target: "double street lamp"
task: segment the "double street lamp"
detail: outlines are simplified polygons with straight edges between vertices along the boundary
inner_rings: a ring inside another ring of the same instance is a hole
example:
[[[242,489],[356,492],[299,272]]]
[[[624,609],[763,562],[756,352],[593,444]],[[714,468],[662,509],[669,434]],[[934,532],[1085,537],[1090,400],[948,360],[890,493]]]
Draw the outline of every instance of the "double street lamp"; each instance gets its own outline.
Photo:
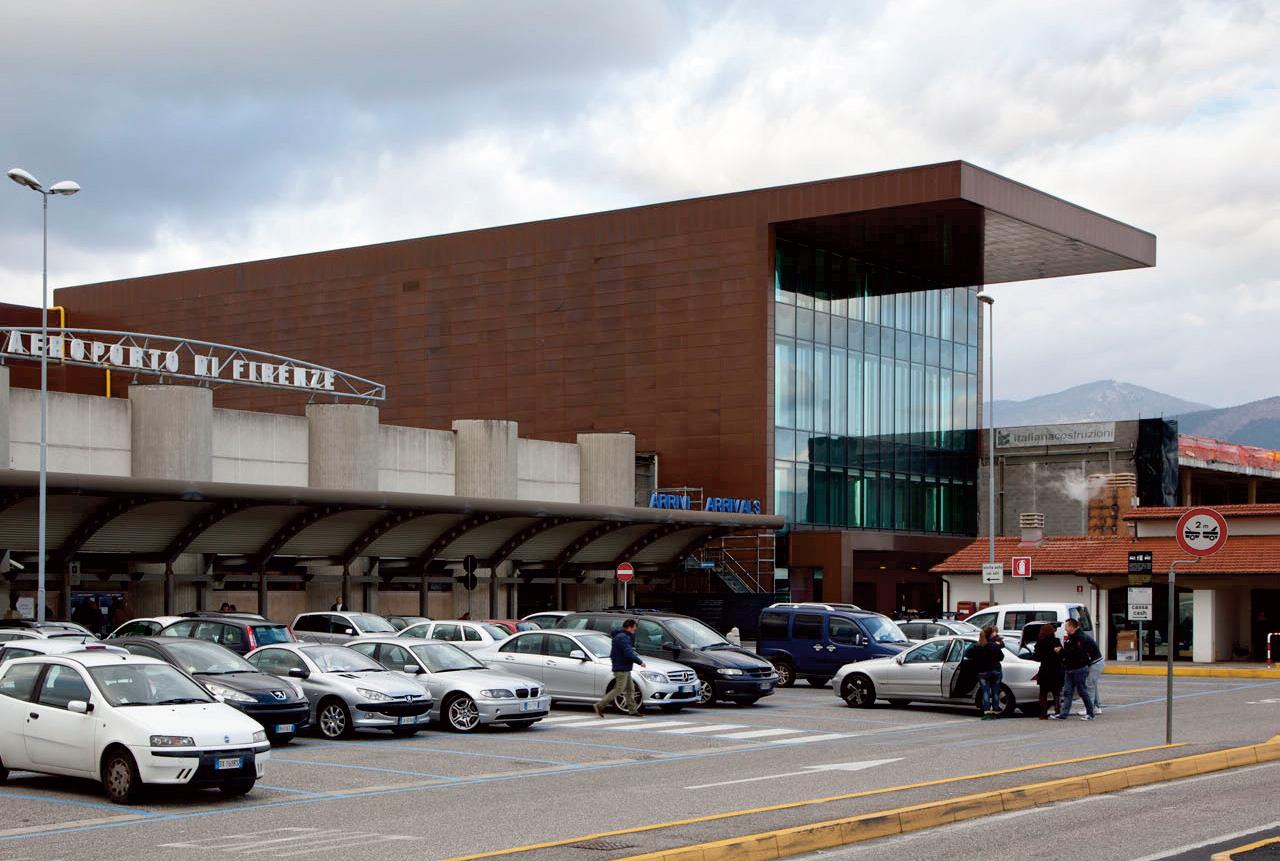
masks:
[[[19,168],[8,170],[8,176],[16,183],[42,195],[43,225],[43,242],[40,358],[40,429],[38,507],[38,587],[36,609],[36,617],[39,622],[45,622],[46,594],[46,528],[47,506],[47,400],[48,312],[47,277],[48,199],[53,195],[66,196],[75,195],[81,188],[75,181],[61,181],[46,189],[31,173]],[[63,610],[69,613],[69,607]]]
[[[985,341],[987,349],[988,360],[984,363],[987,371],[987,385],[985,389],[985,398],[988,412],[986,432],[988,444],[988,534],[989,562],[996,563],[995,540],[996,536],[995,487],[996,469],[994,456],[995,450],[994,404],[994,342],[993,337],[994,315],[994,297],[984,290],[976,295],[977,300],[988,309],[988,322]],[[995,592],[994,585],[989,585],[989,605],[995,605]],[[1025,581],[1023,581],[1023,599],[1025,602]]]

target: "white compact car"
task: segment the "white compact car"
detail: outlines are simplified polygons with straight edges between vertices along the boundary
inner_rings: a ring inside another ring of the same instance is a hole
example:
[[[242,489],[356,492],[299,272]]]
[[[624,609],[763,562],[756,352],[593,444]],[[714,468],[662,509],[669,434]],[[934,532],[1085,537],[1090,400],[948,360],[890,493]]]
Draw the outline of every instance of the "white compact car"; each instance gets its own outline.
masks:
[[[851,707],[871,707],[877,699],[888,700],[891,705],[904,705],[914,701],[974,706],[980,710],[980,694],[976,686],[976,678],[958,672],[964,651],[978,640],[974,635],[935,637],[895,656],[845,664],[831,681],[835,695]],[[1020,706],[1025,713],[1034,713],[1038,707],[1038,684],[1031,680],[1040,667],[1037,662],[1020,658],[1006,644],[1002,667],[1003,676],[1000,697],[1000,711],[1007,716]]]
[[[507,630],[495,624],[481,622],[460,620],[434,621],[410,626],[399,632],[397,636],[451,642],[465,651],[475,651],[488,648],[510,636]]]
[[[172,624],[184,620],[182,616],[158,616],[154,617],[145,617],[132,619],[124,623],[111,632],[106,639],[119,638],[134,636],[147,637],[156,635],[164,628]]]
[[[0,666],[0,781],[13,769],[99,780],[114,803],[127,804],[137,801],[146,785],[177,784],[195,787],[216,787],[226,795],[245,795],[263,775],[271,747],[259,723],[217,700],[182,671],[158,660],[120,654],[114,650],[97,650],[16,659]]]

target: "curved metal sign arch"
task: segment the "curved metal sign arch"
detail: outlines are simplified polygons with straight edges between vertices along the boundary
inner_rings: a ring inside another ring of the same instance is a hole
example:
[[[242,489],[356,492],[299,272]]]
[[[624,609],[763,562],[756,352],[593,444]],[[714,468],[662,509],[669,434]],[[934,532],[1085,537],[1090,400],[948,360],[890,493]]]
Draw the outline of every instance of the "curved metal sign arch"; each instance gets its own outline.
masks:
[[[0,327],[0,361],[15,360],[39,361],[42,354],[59,363],[156,377],[189,380],[208,385],[232,384],[292,391],[338,398],[378,401],[386,399],[386,385],[307,361],[219,343],[157,335],[107,330],[62,328],[50,329],[46,342],[39,327]]]

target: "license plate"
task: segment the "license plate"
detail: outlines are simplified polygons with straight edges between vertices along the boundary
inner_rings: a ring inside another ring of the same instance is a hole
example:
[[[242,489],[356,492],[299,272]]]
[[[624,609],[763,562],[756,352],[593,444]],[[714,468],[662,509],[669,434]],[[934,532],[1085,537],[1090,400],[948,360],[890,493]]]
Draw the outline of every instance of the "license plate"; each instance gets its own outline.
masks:
[[[761,690],[770,690],[772,687],[772,683],[768,682],[762,682],[759,686]]]
[[[694,692],[693,686],[681,685],[683,686],[679,686],[678,691],[681,694],[690,694]]]
[[[418,716],[403,716],[398,719],[398,725],[412,725],[418,722]]]
[[[243,768],[243,759],[240,757],[226,757],[217,759],[215,765],[215,770],[237,770]]]
[[[295,724],[280,724],[275,726],[275,731],[277,734],[292,733],[295,731]]]

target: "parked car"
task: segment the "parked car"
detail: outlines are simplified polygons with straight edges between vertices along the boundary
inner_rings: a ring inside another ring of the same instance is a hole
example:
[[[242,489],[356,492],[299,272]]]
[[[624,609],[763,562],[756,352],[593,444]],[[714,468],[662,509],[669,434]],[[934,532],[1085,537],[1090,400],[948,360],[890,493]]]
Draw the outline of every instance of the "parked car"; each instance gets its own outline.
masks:
[[[1096,637],[1089,608],[1085,604],[1070,602],[1066,603],[1043,602],[1039,603],[1017,603],[1003,604],[985,608],[967,617],[965,621],[980,629],[992,623],[998,627],[1006,644],[1016,651],[1020,648],[1024,627],[1033,622],[1064,623],[1068,618],[1077,620],[1085,632]]]
[[[281,678],[299,680],[310,705],[310,722],[328,739],[348,738],[356,729],[387,729],[400,738],[414,734],[428,722],[432,701],[424,687],[387,670],[370,658],[344,646],[316,643],[284,643],[258,648],[245,658],[258,669]]]
[[[561,626],[570,629],[588,629],[611,635],[626,618],[637,618],[636,649],[641,655],[675,661],[693,670],[698,678],[700,703],[706,706],[720,699],[748,706],[774,693],[778,678],[774,667],[766,660],[732,643],[700,620],[676,614],[649,610],[609,610],[570,614],[562,620]]]
[[[975,675],[958,672],[964,651],[978,639],[976,635],[934,637],[895,656],[852,663],[841,668],[832,680],[836,696],[852,707],[870,707],[880,698],[898,707],[914,701],[970,705],[982,713]],[[1003,676],[999,704],[1002,714],[1009,715],[1019,706],[1029,715],[1038,709],[1038,685],[1033,679],[1039,668],[1039,663],[1021,658],[1006,643],[1002,669]]]
[[[271,747],[258,723],[215,699],[193,679],[176,668],[158,660],[97,650],[17,659],[0,667],[0,782],[14,769],[90,779],[102,782],[112,803],[129,804],[138,800],[145,786],[157,784],[216,787],[226,795],[245,795],[264,774]]]
[[[571,615],[573,611],[555,610],[550,610],[529,614],[520,621],[528,623],[535,624],[540,628],[544,629],[557,627],[559,622],[565,617]]]
[[[0,620],[0,642],[29,639],[43,639],[66,638],[96,642],[99,638],[86,628],[74,622],[62,621],[47,621],[43,623],[25,620]]]
[[[115,643],[133,654],[162,660],[181,669],[198,681],[217,698],[259,722],[273,744],[286,744],[308,725],[310,711],[309,703],[299,683],[291,679],[282,679],[262,672],[239,655],[217,644],[201,640],[169,637],[142,638],[142,637],[119,638]]]
[[[341,644],[360,636],[381,635],[395,636],[398,630],[386,618],[370,613],[346,611],[305,612],[298,615],[291,626],[297,639],[301,641],[336,643]]]
[[[882,614],[856,609],[853,605],[784,603],[772,605],[761,612],[756,652],[771,663],[778,673],[779,685],[790,686],[800,677],[817,687],[825,686],[840,667],[852,662],[896,655],[910,645],[907,637],[892,620]]]
[[[392,626],[396,631],[400,631],[409,626],[433,621],[429,618],[424,616],[411,616],[389,615],[384,617]]]
[[[207,613],[197,617],[185,618],[160,630],[157,636],[166,637],[180,637],[204,640],[215,643],[243,656],[262,645],[296,642],[295,636],[286,625],[275,623],[251,614],[223,614]]]
[[[523,620],[505,619],[488,619],[483,622],[503,628],[510,635],[524,631],[537,630],[542,627],[535,623],[527,622]]]
[[[510,633],[504,627],[484,622],[453,620],[451,621],[437,621],[410,626],[399,633],[398,636],[451,642],[466,651],[473,651],[486,648],[509,637]]]
[[[976,634],[980,633],[980,629],[966,622],[953,619],[929,617],[906,620],[895,620],[898,627],[912,642],[919,642],[939,636]]]
[[[162,629],[175,622],[181,621],[184,617],[180,616],[159,616],[132,619],[122,624],[109,634],[106,639],[125,637],[148,637],[159,633]]]
[[[491,668],[531,678],[544,684],[553,701],[588,703],[598,701],[614,684],[610,656],[612,642],[608,636],[595,631],[558,629],[518,633],[495,647],[477,652],[476,657]],[[695,673],[687,667],[670,661],[651,657],[631,671],[642,706],[653,706],[671,713],[698,702],[698,683]],[[620,693],[613,701],[621,711],[625,708]]]
[[[348,647],[378,661],[385,669],[403,674],[425,687],[433,698],[432,719],[457,732],[470,732],[484,725],[503,724],[515,728],[527,728],[548,714],[550,702],[542,685],[529,677],[491,670],[469,653],[448,642],[396,637],[392,638],[364,639],[350,643]]]
[[[0,644],[0,664],[18,658],[45,655],[57,655],[87,651],[105,651],[118,654],[129,654],[126,650],[111,645],[71,638],[36,639],[32,638],[7,641]]]

